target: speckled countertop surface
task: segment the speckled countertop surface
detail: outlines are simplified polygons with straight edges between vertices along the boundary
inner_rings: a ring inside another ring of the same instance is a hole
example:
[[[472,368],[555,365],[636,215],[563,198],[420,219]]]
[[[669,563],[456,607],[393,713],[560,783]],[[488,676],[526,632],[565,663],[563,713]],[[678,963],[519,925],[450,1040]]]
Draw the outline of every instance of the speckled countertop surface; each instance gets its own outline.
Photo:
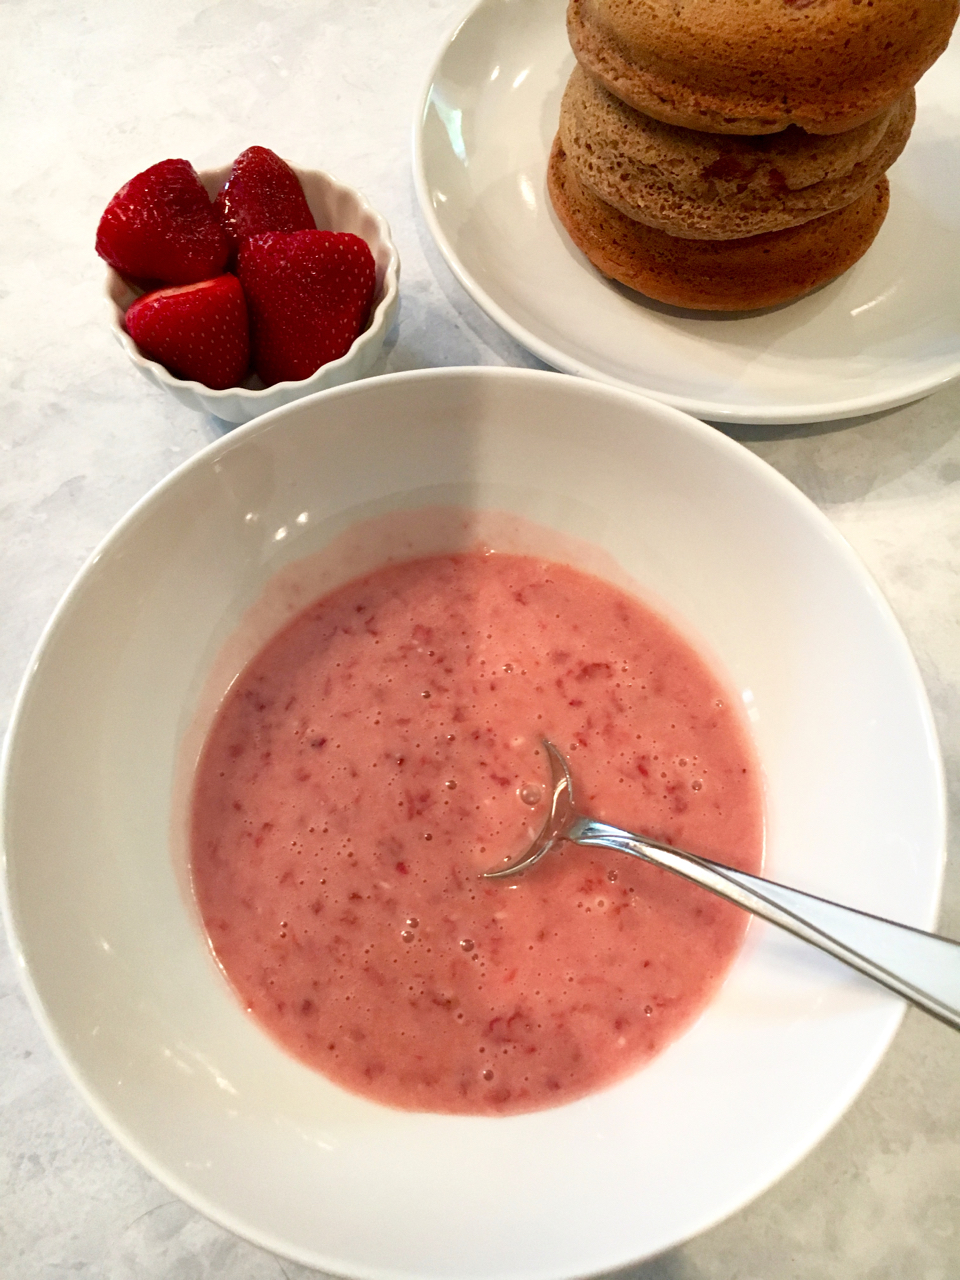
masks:
[[[92,249],[97,218],[108,198],[130,175],[166,156],[187,156],[199,167],[220,165],[254,142],[358,186],[391,222],[403,264],[401,313],[378,373],[445,364],[538,364],[482,314],[456,283],[433,246],[416,206],[409,159],[412,118],[422,85],[441,42],[468,7],[462,0],[174,0],[150,8],[115,0],[8,0],[0,9],[2,120],[0,276],[0,712],[5,726],[26,661],[57,600],[93,547],[134,502],[181,461],[219,435],[222,425],[179,406],[138,377],[107,332],[101,295],[103,271]],[[960,1275],[960,1036],[912,1010],[875,1076],[841,1123],[801,1165],[740,1214],[672,1252],[622,1274],[642,1280],[951,1280]],[[9,952],[0,949],[0,1275],[5,1280],[202,1280],[303,1280],[313,1272],[266,1254],[205,1220],[150,1177],[108,1136],[71,1087],[27,1009]],[[733,428],[731,433],[794,481],[840,528],[877,578],[906,631],[930,694],[946,764],[953,834],[941,918],[942,932],[960,934],[960,385],[911,406],[849,422],[792,428]]]

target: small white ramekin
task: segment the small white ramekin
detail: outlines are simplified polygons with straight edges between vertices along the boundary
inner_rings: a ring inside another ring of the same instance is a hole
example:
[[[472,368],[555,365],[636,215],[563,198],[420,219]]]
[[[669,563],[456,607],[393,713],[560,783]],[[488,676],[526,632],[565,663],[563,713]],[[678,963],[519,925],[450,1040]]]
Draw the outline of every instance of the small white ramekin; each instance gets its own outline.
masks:
[[[396,315],[399,299],[399,256],[388,225],[359,192],[340,183],[321,171],[295,169],[319,229],[352,232],[367,241],[376,262],[376,286],[368,324],[343,357],[325,364],[306,380],[280,382],[266,388],[254,373],[241,386],[215,391],[198,382],[179,378],[157,362],[146,358],[123,326],[126,310],[140,293],[110,267],[107,272],[106,293],[112,330],[134,365],[145,377],[188,407],[206,412],[231,423],[242,423],[315,392],[356,380],[370,372]],[[214,170],[201,171],[199,177],[212,198],[229,179],[231,165]]]

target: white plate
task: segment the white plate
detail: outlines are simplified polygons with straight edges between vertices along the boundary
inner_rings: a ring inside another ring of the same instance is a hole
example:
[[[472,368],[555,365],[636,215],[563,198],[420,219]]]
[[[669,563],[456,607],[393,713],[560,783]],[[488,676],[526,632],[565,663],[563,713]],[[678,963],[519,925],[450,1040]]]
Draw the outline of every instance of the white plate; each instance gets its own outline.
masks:
[[[460,282],[482,307],[519,342],[555,368],[637,390],[716,422],[799,423],[850,417],[912,401],[960,376],[960,33],[918,87],[918,121],[906,151],[891,171],[891,212],[869,253],[840,279],[796,303],[750,316],[706,316],[653,303],[603,278],[574,247],[552,211],[545,185],[546,160],[558,123],[560,98],[574,61],[565,34],[565,0],[480,0],[445,47],[429,80],[415,129],[415,173],[420,204],[438,246]]]
[[[828,1130],[864,1083],[900,1022],[902,1002],[770,926],[754,926],[723,990],[697,1023],[644,1071],[569,1106],[505,1119],[401,1113],[348,1094],[285,1054],[246,1017],[210,954],[177,855],[185,814],[174,785],[213,676],[223,690],[245,655],[217,662],[222,645],[280,568],[315,553],[358,520],[445,502],[505,511],[602,549],[702,641],[745,701],[766,777],[770,877],[924,928],[934,921],[944,852],[944,795],[934,728],[916,667],[892,614],[848,546],[819,511],[773,470],[724,435],[668,407],[593,381],[520,369],[418,371],[356,383],[297,402],[217,440],[149,494],[103,543],[65,597],[43,638],[14,711],[3,764],[2,817],[7,925],[34,1010],[73,1079],[112,1133],[174,1192],[232,1230],[309,1266],[364,1280],[557,1280],[616,1268],[665,1249],[736,1210],[782,1174]]]

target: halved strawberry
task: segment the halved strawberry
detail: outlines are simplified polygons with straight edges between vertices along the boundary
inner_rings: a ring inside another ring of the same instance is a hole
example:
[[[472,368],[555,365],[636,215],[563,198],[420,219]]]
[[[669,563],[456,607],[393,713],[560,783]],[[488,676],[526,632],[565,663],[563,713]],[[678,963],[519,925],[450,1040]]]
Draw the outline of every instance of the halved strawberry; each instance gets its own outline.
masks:
[[[183,286],[163,289],[144,295],[131,304],[125,316],[125,326],[144,355],[163,364],[169,371],[183,378],[200,382],[213,389],[223,389],[239,385],[247,373],[250,349],[247,307],[239,281],[234,275],[225,274],[216,278]]]
[[[234,162],[229,180],[214,199],[214,211],[230,240],[234,255],[245,239],[272,231],[293,231],[316,228],[316,223],[308,205],[299,180],[289,165],[272,151],[255,145],[245,150]]]
[[[285,233],[273,232],[251,238],[239,249],[238,272],[249,306],[254,369],[266,384],[307,378],[323,365],[345,354],[361,331],[368,316],[375,286],[376,272],[374,258],[367,244],[356,234],[314,230]]]
[[[223,271],[229,254],[229,241],[213,211],[212,203],[191,164],[184,159],[168,159],[149,168],[128,181],[110,201],[99,223],[96,240],[96,252],[124,277],[134,281],[182,285],[208,279]]]

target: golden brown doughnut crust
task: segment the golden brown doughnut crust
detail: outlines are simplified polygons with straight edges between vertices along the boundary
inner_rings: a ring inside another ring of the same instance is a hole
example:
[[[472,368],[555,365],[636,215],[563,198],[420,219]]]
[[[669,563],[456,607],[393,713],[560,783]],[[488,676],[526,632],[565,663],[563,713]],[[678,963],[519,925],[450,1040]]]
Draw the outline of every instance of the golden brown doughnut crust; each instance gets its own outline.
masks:
[[[814,134],[839,133],[867,121],[903,96],[945,49],[960,8],[960,0],[568,0],[568,35],[579,62],[621,100],[653,117],[689,128],[718,133],[755,134],[778,132],[793,123]]]
[[[883,223],[889,201],[889,187],[885,176],[853,205],[785,230],[732,241],[678,239],[626,217],[582,188],[569,164],[558,135],[553,144],[548,171],[548,190],[556,213],[575,244],[601,273],[651,298],[682,308],[722,311],[747,311],[773,306],[799,297],[842,274],[866,252]]]
[[[838,135],[810,135],[794,126],[777,134],[752,137],[709,134],[662,123],[622,103],[576,65],[561,103],[559,136],[580,185],[627,216],[675,236],[697,239],[733,239],[784,229],[849,205],[870,189],[902,152],[916,115],[914,90],[867,123]]]

